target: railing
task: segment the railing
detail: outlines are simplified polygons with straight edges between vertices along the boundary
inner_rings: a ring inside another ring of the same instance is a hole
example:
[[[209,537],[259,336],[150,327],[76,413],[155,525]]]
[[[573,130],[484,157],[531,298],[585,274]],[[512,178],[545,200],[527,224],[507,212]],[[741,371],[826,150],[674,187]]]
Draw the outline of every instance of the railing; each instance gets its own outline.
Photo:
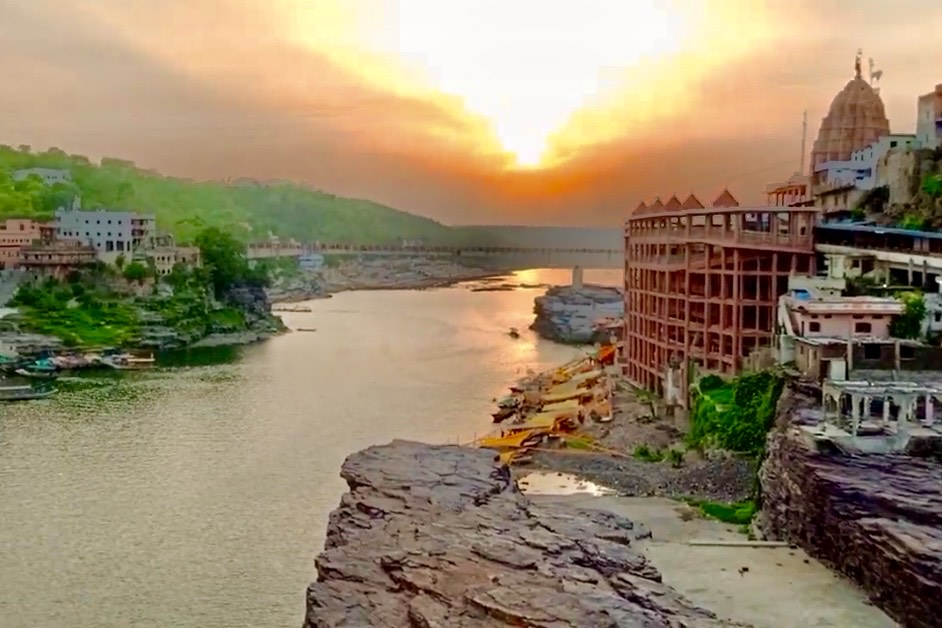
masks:
[[[296,245],[273,245],[266,243],[249,243],[248,248],[249,252],[278,251],[282,252],[299,251],[306,253],[374,253],[425,254],[432,253],[455,254],[540,254],[564,253],[618,255],[623,254],[623,249],[607,248],[568,248],[546,247],[497,247],[475,246],[406,246],[384,245],[357,245],[334,243],[320,243]]]
[[[692,226],[688,228],[681,227],[670,229],[640,231],[630,236],[630,240],[637,242],[645,242],[649,241],[682,243],[693,241],[714,241],[722,243],[759,245],[764,246],[783,246],[787,247],[811,249],[813,245],[813,239],[809,228],[805,235],[747,229],[740,230],[726,229],[719,227]]]

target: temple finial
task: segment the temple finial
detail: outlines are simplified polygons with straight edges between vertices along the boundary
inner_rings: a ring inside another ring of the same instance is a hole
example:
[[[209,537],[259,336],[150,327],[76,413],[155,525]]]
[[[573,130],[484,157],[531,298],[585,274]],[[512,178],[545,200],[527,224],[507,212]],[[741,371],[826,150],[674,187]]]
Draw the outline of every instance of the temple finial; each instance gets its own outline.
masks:
[[[862,49],[858,49],[857,54],[855,60],[855,78],[862,78],[862,69],[861,65],[862,55]]]

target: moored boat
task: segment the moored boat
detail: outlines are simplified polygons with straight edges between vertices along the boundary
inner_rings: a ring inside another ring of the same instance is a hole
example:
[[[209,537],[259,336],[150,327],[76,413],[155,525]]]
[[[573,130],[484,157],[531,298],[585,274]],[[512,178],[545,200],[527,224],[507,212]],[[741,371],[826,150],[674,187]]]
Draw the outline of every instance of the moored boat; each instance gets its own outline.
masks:
[[[6,386],[0,386],[0,401],[22,401],[40,399],[46,398],[51,396],[55,393],[55,389],[50,388],[46,389],[40,389],[27,385],[8,385]]]

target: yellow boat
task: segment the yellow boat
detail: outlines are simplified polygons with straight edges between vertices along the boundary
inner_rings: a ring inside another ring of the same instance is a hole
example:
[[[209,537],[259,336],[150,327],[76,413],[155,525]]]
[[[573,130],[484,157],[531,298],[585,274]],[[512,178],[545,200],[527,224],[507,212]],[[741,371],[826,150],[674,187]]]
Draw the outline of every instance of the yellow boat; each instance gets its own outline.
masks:
[[[579,411],[582,407],[578,399],[568,399],[566,400],[543,405],[541,412],[574,411]]]
[[[534,443],[548,433],[548,430],[525,430],[516,432],[511,434],[503,433],[499,435],[484,437],[480,439],[475,443],[478,447],[499,450],[511,449],[511,450],[523,448],[528,441]]]
[[[574,399],[582,401],[583,399],[589,401],[594,395],[593,389],[581,387],[579,384],[569,383],[551,389],[541,397],[544,404],[551,404]]]

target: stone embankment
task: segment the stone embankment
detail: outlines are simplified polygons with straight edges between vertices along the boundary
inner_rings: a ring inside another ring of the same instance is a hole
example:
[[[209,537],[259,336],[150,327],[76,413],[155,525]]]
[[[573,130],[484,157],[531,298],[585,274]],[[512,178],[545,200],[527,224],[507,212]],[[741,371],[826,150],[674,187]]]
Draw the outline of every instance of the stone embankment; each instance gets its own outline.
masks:
[[[794,542],[818,559],[857,582],[886,613],[905,626],[924,627],[937,626],[942,615],[942,464],[938,459],[892,454],[849,455],[819,450],[800,435],[794,425],[801,422],[802,409],[811,404],[792,393],[780,403],[781,428],[770,437],[767,457],[761,470],[762,508],[757,525],[766,537]]]
[[[581,287],[565,286],[550,287],[544,295],[536,298],[534,302],[535,319],[530,328],[542,337],[554,341],[569,344],[590,344],[607,339],[599,338],[595,326],[596,321],[603,318],[619,318],[623,316],[624,309],[622,292],[616,288],[594,285],[585,285]]]
[[[397,441],[353,454],[344,462],[341,473],[350,489],[330,517],[324,551],[316,559],[318,579],[308,588],[305,627],[364,626],[736,626],[693,604],[662,583],[660,574],[632,544],[649,533],[619,515],[558,504],[535,505],[518,490],[508,470],[495,462],[493,451]]]

